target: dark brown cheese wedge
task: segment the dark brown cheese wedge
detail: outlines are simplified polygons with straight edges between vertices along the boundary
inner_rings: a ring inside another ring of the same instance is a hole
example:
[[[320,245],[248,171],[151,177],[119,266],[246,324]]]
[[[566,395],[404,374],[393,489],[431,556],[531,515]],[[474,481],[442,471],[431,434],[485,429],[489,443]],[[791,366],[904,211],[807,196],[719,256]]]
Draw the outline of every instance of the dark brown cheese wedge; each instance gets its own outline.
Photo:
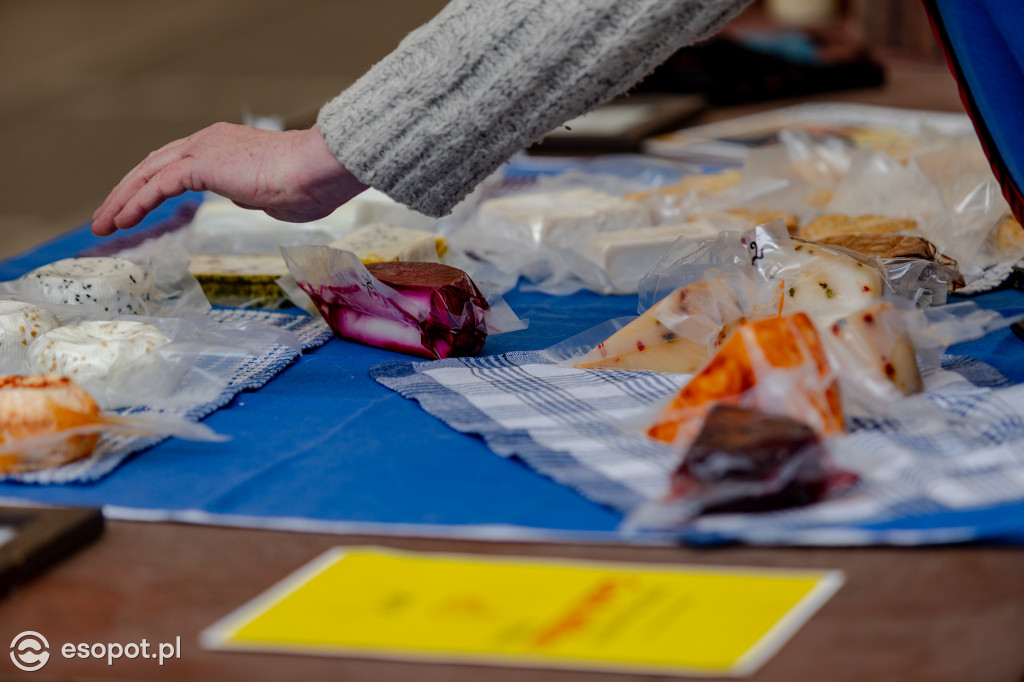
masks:
[[[703,512],[740,512],[759,511],[807,504],[819,500],[826,488],[828,474],[827,459],[819,439],[810,427],[794,419],[731,406],[717,405],[710,412],[701,431],[672,477],[670,498],[698,497],[704,499]]]

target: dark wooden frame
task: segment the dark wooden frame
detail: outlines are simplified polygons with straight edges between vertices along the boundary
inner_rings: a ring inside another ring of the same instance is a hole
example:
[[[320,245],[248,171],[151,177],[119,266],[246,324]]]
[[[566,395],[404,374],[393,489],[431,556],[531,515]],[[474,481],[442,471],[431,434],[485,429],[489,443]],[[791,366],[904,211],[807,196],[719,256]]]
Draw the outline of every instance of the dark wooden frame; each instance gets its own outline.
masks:
[[[105,524],[99,509],[84,509],[0,506],[0,528],[15,528],[15,537],[0,546],[0,597],[18,584],[27,580],[74,551],[98,538]]]

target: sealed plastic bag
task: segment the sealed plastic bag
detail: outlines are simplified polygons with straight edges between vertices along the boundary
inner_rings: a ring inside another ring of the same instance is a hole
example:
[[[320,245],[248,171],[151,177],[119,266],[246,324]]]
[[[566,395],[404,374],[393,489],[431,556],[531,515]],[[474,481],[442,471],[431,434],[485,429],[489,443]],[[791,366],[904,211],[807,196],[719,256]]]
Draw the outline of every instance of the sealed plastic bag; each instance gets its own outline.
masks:
[[[708,411],[717,403],[726,403],[799,419],[822,435],[843,433],[844,423],[837,379],[814,325],[804,312],[741,324],[703,369],[693,377],[667,405],[661,407],[646,432],[653,439],[685,446],[696,436]]]
[[[53,311],[59,318],[87,316],[92,319],[112,319],[119,315],[140,315],[172,317],[189,312],[204,312],[211,307],[195,277],[188,270],[190,257],[171,235],[165,235],[114,257],[93,257],[64,259],[39,267],[15,280],[0,283],[0,295],[36,304]]]
[[[346,205],[321,220],[303,223],[284,222],[273,218],[262,211],[241,208],[229,200],[207,192],[188,229],[185,245],[190,254],[277,254],[281,244],[288,245],[325,244],[338,238],[370,220],[370,213],[359,204]]]
[[[853,475],[836,469],[829,455],[827,443],[811,428],[797,419],[773,415],[750,409],[718,405],[710,411],[699,434],[670,478],[668,492],[658,500],[646,503],[629,515],[624,523],[625,530],[661,530],[677,528],[703,513],[758,512],[816,503],[832,490],[849,486],[855,479]]]
[[[499,282],[524,278],[539,290],[558,295],[586,288],[596,281],[597,290],[617,288],[613,284],[605,288],[601,273],[587,281],[580,281],[566,261],[566,254],[576,254],[576,265],[586,271],[600,268],[607,246],[585,243],[597,236],[622,231],[638,231],[630,239],[649,248],[648,240],[653,238],[661,247],[666,245],[664,234],[649,235],[639,232],[653,226],[650,209],[636,194],[673,181],[694,168],[642,157],[612,156],[574,165],[572,169],[556,176],[536,179],[517,189],[513,181],[489,193],[481,193],[460,219],[444,219],[438,228],[449,240],[453,251],[467,254],[478,262],[485,261],[507,274],[495,279]],[[625,290],[636,290],[629,273]],[[621,282],[621,277],[613,273],[610,279]]]
[[[18,359],[10,358],[0,368],[1,372],[24,374],[55,373],[73,378],[105,409],[136,407],[166,408],[189,407],[215,400],[226,390],[239,365],[283,347],[299,353],[300,344],[292,332],[253,322],[218,323],[203,315],[187,314],[179,318],[123,316],[110,320],[67,319],[65,324],[39,335],[28,344],[26,353]]]
[[[857,258],[815,245],[792,242],[782,221],[774,221],[746,233],[724,232],[713,242],[696,243],[680,240],[662,259],[658,266],[641,282],[641,317],[606,338],[593,338],[594,348],[574,363],[581,368],[629,369],[692,373],[704,365],[740,322],[804,310],[819,324],[827,324],[881,297],[884,283],[879,269]]]
[[[323,317],[339,336],[375,346],[431,359],[469,355],[479,352],[488,336],[525,327],[500,297],[486,298],[464,271],[438,263],[377,263],[366,266],[352,253],[328,247],[314,246],[281,249],[290,271],[300,287],[312,300]]]
[[[106,414],[86,391],[68,378],[51,375],[0,375],[0,473],[18,473],[61,465],[89,456],[102,434],[134,435],[147,434],[178,436],[189,440],[212,441],[225,441],[206,426],[186,421],[178,417],[164,414],[150,414],[125,416]]]

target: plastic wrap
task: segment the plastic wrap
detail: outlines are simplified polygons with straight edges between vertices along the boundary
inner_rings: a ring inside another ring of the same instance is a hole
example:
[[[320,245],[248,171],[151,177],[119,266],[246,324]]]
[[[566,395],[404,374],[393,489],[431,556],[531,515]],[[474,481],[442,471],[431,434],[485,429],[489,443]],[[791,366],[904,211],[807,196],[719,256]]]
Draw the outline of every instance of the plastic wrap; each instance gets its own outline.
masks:
[[[834,489],[846,487],[856,479],[852,475],[837,469],[829,456],[827,444],[807,425],[796,419],[771,415],[754,410],[718,405],[711,410],[699,434],[670,478],[668,492],[660,499],[642,505],[628,516],[624,524],[624,530],[660,530],[678,528],[700,514],[765,511],[815,503]]]
[[[1001,250],[993,234],[1010,213],[1010,209],[992,172],[991,167],[976,137],[972,135],[959,138],[950,138],[943,144],[918,155],[915,159],[916,164],[934,186],[945,208],[945,219],[924,227],[923,231],[942,251],[955,257],[969,274],[976,274],[982,268],[1017,257],[1021,254],[1013,249]]]
[[[0,425],[0,473],[17,473],[61,465],[90,455],[101,435],[171,435],[191,440],[210,441],[227,440],[204,425],[189,422],[176,416],[155,413],[124,416],[101,413],[99,406],[85,390],[68,379],[51,375],[31,375],[27,376],[0,376],[0,411],[4,415]]]
[[[328,247],[282,248],[289,269],[300,288],[310,297],[333,330],[340,336],[372,345],[432,359],[475,354],[482,348],[487,336],[523,328],[523,324],[499,296],[485,297],[465,273],[455,268],[434,263],[384,263],[366,266],[352,253]],[[402,270],[391,274],[406,282],[400,292],[372,275],[371,270]]]
[[[659,409],[646,433],[657,440],[685,446],[697,435],[710,408],[721,402],[793,418],[808,424],[817,434],[830,435],[843,432],[844,424],[837,379],[813,323],[804,312],[741,324],[710,361],[669,403]]]
[[[205,316],[192,313],[179,318],[121,316],[112,321],[148,325],[156,334],[168,339],[163,345],[155,344],[142,353],[121,352],[113,348],[83,346],[80,354],[83,370],[80,383],[103,409],[116,409],[134,407],[173,408],[205,403],[215,399],[223,393],[239,364],[249,358],[262,356],[280,345],[299,352],[300,344],[292,332],[256,323],[217,323]],[[20,360],[5,363],[0,369],[0,373],[29,374],[50,371],[50,367],[37,367],[32,364],[35,346],[48,344],[46,335],[41,335],[29,345],[27,355]],[[81,319],[70,319],[59,330],[67,330],[87,321]],[[66,357],[77,355],[72,345],[65,348]]]
[[[346,234],[360,225],[372,221],[373,213],[364,204],[356,202],[342,207],[321,220],[304,223],[294,223],[277,220],[262,211],[241,208],[229,200],[207,192],[188,229],[185,246],[190,253],[217,254],[277,254],[281,244],[287,245],[326,244]]]
[[[695,167],[636,157],[612,156],[573,165],[572,169],[556,176],[539,178],[516,192],[512,181],[490,194],[482,193],[475,203],[466,202],[459,218],[442,220],[438,228],[449,240],[453,252],[466,254],[477,263],[485,262],[506,274],[489,278],[498,282],[514,281],[523,276],[535,289],[558,295],[590,287],[601,292],[635,291],[635,283],[622,285],[623,278],[613,274],[611,284],[601,270],[602,255],[588,260],[587,240],[597,235],[623,230],[640,230],[654,226],[649,206],[641,199],[632,196],[674,181]],[[576,276],[576,270],[584,274],[596,273],[585,281]],[[658,235],[658,243],[664,245],[663,235]],[[634,277],[631,273],[625,276],[626,283]]]
[[[0,283],[0,296],[32,303],[52,311],[63,321],[69,318],[110,319],[122,314],[174,317],[187,313],[208,311],[211,307],[195,277],[188,270],[190,257],[171,235],[166,235],[113,257],[66,259],[36,269],[15,280]],[[129,278],[121,286],[114,278],[100,283],[107,275],[101,272],[92,279],[87,275],[59,276],[62,271],[74,272],[96,268],[96,264],[108,271],[113,267]]]

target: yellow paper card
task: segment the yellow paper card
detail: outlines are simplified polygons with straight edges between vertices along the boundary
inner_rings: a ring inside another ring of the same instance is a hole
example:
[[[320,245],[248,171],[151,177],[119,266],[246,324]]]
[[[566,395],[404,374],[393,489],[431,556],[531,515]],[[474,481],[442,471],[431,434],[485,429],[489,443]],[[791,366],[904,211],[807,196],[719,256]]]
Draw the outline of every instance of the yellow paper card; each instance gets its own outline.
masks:
[[[340,655],[378,658],[629,671],[669,674],[748,675],[773,654],[843,583],[840,572],[620,563],[401,552],[384,548],[334,548],[202,634],[203,645],[212,649]]]

